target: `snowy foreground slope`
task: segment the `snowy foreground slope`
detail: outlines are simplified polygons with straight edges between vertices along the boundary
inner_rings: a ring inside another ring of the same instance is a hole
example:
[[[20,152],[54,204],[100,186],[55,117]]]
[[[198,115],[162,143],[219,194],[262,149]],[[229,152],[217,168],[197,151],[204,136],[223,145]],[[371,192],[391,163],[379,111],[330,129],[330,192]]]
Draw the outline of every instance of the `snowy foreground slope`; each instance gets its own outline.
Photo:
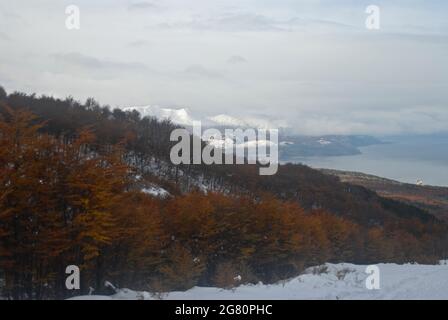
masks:
[[[378,264],[380,275],[380,290],[367,290],[366,285],[366,266],[342,263],[338,264],[326,264],[322,266],[308,269],[304,274],[293,279],[272,285],[243,285],[233,290],[226,290],[215,288],[196,287],[184,292],[172,292],[161,295],[155,296],[147,292],[138,292],[127,289],[120,289],[114,296],[80,296],[72,299],[112,300],[117,299],[161,299],[174,300],[178,299],[193,300],[212,300],[216,299],[229,300],[246,300],[250,299],[267,300],[284,299],[288,300],[299,299],[439,299],[448,299],[448,265],[446,261],[438,265],[424,265],[408,264],[404,265],[388,264]]]

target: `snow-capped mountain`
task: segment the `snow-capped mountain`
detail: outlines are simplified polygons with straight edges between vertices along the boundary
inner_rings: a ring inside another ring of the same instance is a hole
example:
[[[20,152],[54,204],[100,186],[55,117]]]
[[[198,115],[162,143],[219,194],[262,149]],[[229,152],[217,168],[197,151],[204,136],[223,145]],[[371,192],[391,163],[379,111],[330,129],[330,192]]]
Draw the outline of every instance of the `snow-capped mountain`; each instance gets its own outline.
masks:
[[[372,137],[366,136],[306,136],[294,134],[294,128],[291,128],[285,121],[281,120],[269,119],[265,117],[254,117],[244,116],[238,117],[228,114],[222,114],[201,118],[194,118],[186,107],[177,109],[164,107],[156,105],[149,105],[124,108],[124,111],[136,110],[143,116],[151,116],[163,120],[170,120],[174,123],[190,129],[194,121],[201,121],[204,130],[208,127],[222,127],[232,129],[238,128],[245,129],[249,128],[258,129],[279,129],[280,161],[288,161],[298,156],[328,156],[351,155],[361,153],[357,147],[380,143],[380,141]],[[247,148],[254,145],[262,146],[268,144],[272,146],[271,142],[256,139],[258,141],[248,141],[235,147],[240,148]],[[208,142],[216,147],[226,149],[226,141],[228,142],[235,137],[222,137],[224,138]]]
[[[131,111],[135,110],[139,112],[142,117],[149,116],[155,117],[162,120],[170,120],[177,125],[191,126],[195,120],[201,120],[204,126],[212,127],[213,126],[224,126],[234,128],[236,127],[241,128],[268,129],[284,129],[290,127],[284,120],[271,120],[259,117],[249,117],[245,116],[241,117],[236,117],[231,115],[223,114],[207,117],[203,119],[196,119],[192,116],[187,108],[180,108],[178,109],[163,107],[156,105],[149,105],[147,106],[136,106],[123,108],[124,111]]]
[[[131,111],[135,110],[139,112],[142,117],[148,116],[155,117],[161,120],[170,120],[174,123],[180,125],[184,125],[189,126],[193,124],[194,119],[190,115],[186,108],[174,109],[161,107],[156,105],[150,105],[146,106],[141,106],[129,107],[122,109],[125,111]]]
[[[289,125],[285,121],[281,120],[271,120],[263,118],[257,117],[245,117],[245,116],[238,118],[230,115],[222,114],[206,118],[213,123],[219,126],[239,127],[244,128],[270,129],[282,129],[289,128]]]

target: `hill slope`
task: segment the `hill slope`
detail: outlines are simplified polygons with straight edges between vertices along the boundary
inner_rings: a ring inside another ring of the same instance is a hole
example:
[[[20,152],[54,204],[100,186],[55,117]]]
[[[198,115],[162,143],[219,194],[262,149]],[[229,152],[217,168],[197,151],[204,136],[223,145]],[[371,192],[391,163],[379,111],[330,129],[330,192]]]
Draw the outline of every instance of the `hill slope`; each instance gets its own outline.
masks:
[[[417,207],[427,211],[437,217],[444,220],[448,220],[448,187],[443,187],[409,184],[362,173],[326,169],[322,169],[321,172],[339,177],[341,181],[355,185],[359,185],[374,191],[383,197],[400,201]]]
[[[84,266],[82,287],[85,293],[90,286],[102,293],[104,280],[109,280],[122,287],[183,290],[199,285],[224,287],[233,283],[235,274],[244,274],[244,283],[271,283],[297,275],[307,267],[327,262],[375,263],[380,262],[408,262],[433,263],[447,256],[448,228],[446,224],[420,208],[380,196],[367,188],[342,182],[337,178],[302,165],[287,164],[281,165],[275,176],[259,176],[259,165],[173,165],[169,159],[171,146],[170,133],[177,127],[169,122],[141,116],[137,113],[102,107],[90,98],[83,104],[70,98],[64,100],[14,93],[0,99],[0,186],[0,252],[6,253],[0,261],[0,274],[5,274],[6,296],[16,299],[31,297],[68,297],[62,285],[66,260]]]

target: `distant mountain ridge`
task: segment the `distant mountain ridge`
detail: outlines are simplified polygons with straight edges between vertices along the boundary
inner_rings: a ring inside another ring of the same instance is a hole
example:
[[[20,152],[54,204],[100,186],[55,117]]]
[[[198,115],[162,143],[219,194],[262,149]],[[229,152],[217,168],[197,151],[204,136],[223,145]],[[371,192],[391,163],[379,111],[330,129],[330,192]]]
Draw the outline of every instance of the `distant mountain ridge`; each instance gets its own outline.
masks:
[[[248,128],[259,129],[279,129],[279,154],[281,162],[295,161],[299,157],[332,156],[354,155],[362,153],[359,149],[360,147],[383,143],[381,140],[367,135],[333,135],[313,136],[297,135],[291,134],[291,129],[288,124],[281,120],[271,120],[260,117],[237,117],[225,114],[219,114],[219,115],[207,117],[202,122],[203,128],[211,127],[227,129],[240,128],[244,129]],[[155,105],[126,107],[122,111],[137,111],[143,117],[154,117],[160,120],[168,120],[175,124],[187,127],[191,127],[196,119],[193,118],[187,108],[182,108],[176,109],[163,107]]]

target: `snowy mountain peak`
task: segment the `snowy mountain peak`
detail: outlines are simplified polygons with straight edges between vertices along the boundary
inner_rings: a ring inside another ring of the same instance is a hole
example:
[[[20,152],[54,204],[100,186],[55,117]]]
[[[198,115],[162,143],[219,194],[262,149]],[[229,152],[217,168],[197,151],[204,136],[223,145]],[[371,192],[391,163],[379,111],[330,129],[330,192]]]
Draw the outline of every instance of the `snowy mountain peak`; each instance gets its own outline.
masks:
[[[248,117],[244,117],[238,118],[225,114],[222,114],[207,118],[218,125],[225,126],[246,128],[267,129],[276,129],[285,128],[289,127],[285,121],[277,120],[272,121],[264,118]]]
[[[188,110],[185,108],[176,109],[166,108],[155,105],[150,105],[148,106],[141,106],[129,107],[122,109],[125,111],[131,111],[135,110],[139,112],[142,117],[148,116],[155,117],[161,120],[169,120],[176,124],[181,125],[192,125],[194,119],[190,116]]]
[[[274,129],[288,128],[289,126],[285,121],[279,120],[270,120],[265,118],[255,117],[235,117],[231,115],[223,114],[212,116],[204,119],[208,126],[223,126],[237,128]],[[162,107],[155,105],[150,105],[146,106],[138,106],[123,108],[124,111],[138,111],[142,117],[148,116],[155,117],[161,120],[169,120],[176,124],[186,126],[192,126],[195,119],[190,114],[188,109],[184,108],[175,109]]]

